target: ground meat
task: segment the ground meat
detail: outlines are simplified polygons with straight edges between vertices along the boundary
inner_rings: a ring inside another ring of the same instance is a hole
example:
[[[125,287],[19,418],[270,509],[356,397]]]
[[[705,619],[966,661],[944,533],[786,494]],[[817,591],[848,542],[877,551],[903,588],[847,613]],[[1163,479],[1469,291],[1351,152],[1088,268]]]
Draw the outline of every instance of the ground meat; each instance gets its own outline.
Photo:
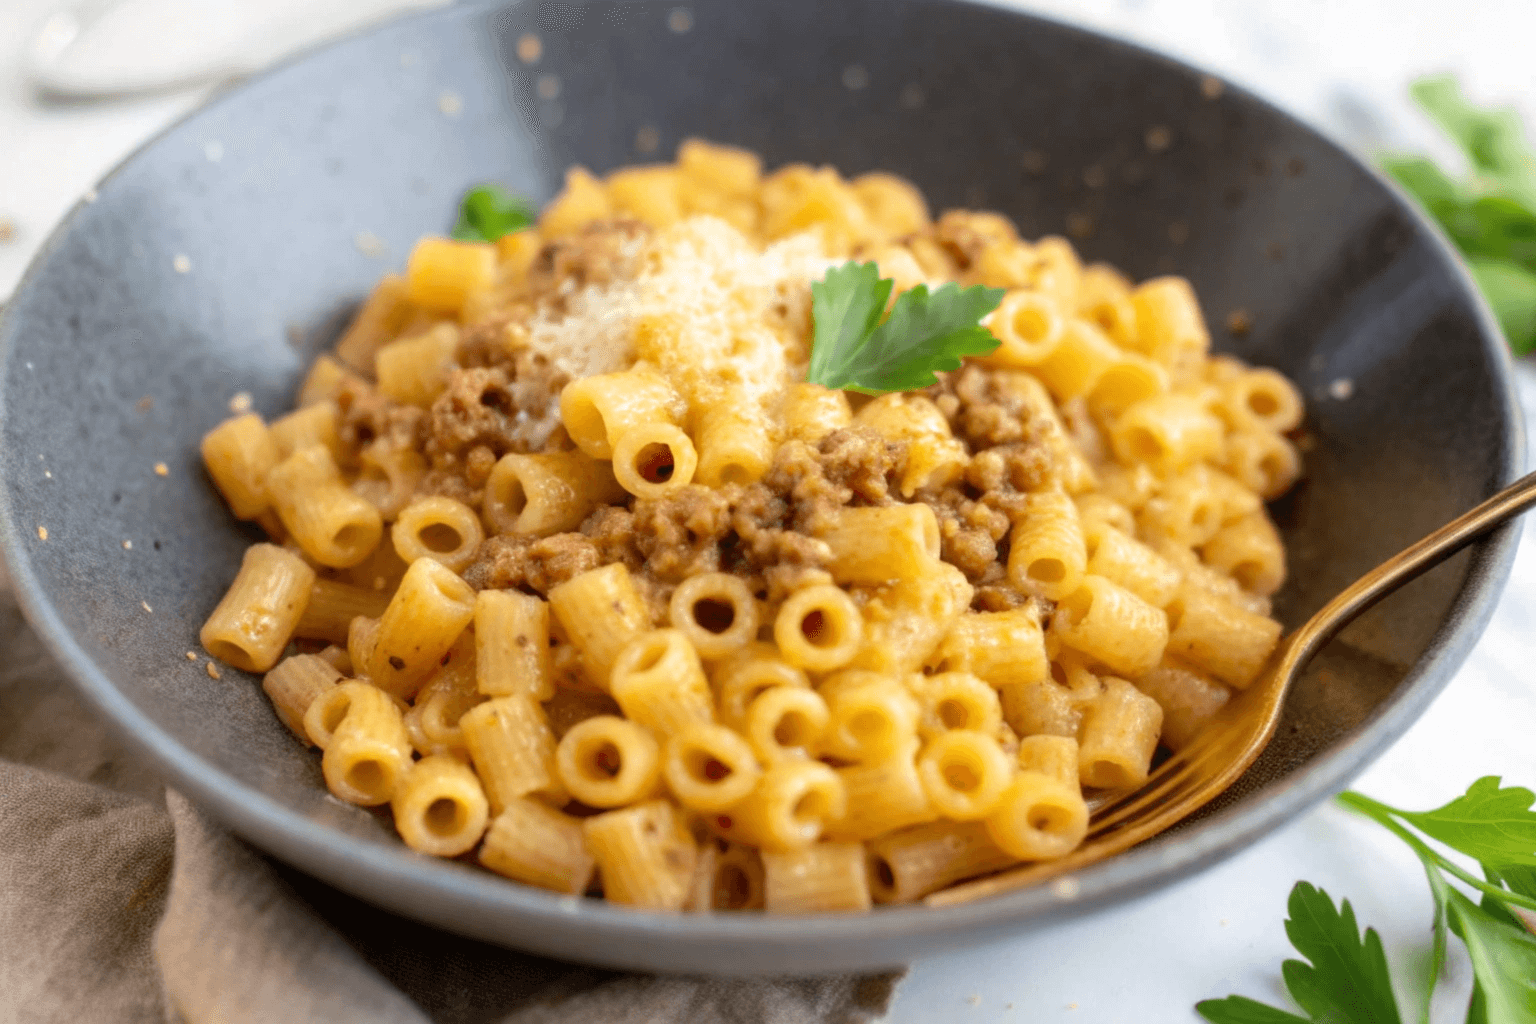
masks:
[[[636,276],[638,257],[651,228],[637,220],[620,218],[591,223],[574,235],[547,243],[539,252],[528,272],[528,287],[533,294],[549,296],[557,303],[562,303],[564,295],[590,285],[601,286]]]
[[[550,589],[600,565],[597,547],[586,537],[578,533],[563,533],[544,538],[527,535],[495,536],[482,542],[472,563],[464,573],[464,577],[475,589],[514,589],[546,595]]]
[[[824,513],[852,504],[883,505],[894,503],[891,488],[905,463],[906,445],[890,442],[869,428],[845,428],[830,433],[816,447],[794,440],[779,447],[773,464],[762,483],[771,491],[788,501],[790,514],[787,526],[802,533],[816,533],[816,519]]]
[[[699,485],[688,485],[655,499],[639,499],[634,503],[633,522],[636,548],[645,560],[645,570],[657,579],[674,584],[695,575],[720,569],[720,545],[731,531],[731,517],[730,488],[717,490]]]
[[[933,227],[933,237],[955,260],[960,270],[968,269],[989,246],[1001,241],[1017,240],[1017,232],[1009,222],[999,214],[962,210],[951,210],[944,213]]]
[[[456,459],[451,459],[447,466],[431,468],[419,482],[415,493],[416,497],[441,496],[451,498],[477,510],[482,506],[484,488],[472,486],[463,475],[463,466],[458,464]]]
[[[509,304],[475,323],[466,326],[462,329],[456,360],[459,366],[485,368],[503,365],[509,361],[508,327],[515,323],[525,323],[534,310],[530,302],[524,301]]]
[[[434,402],[430,412],[431,454],[442,452],[457,454],[472,446],[483,445],[491,449],[498,457],[509,452],[529,450],[516,435],[517,405],[511,390],[511,376],[502,368],[475,368],[450,370],[447,388]]]
[[[381,395],[370,385],[358,377],[348,375],[343,381],[335,399],[339,411],[338,434],[345,452],[354,460],[364,447],[376,440],[383,439],[393,446],[404,449],[420,448],[426,436],[427,417],[424,410],[411,406],[399,405]]]
[[[621,561],[633,572],[638,572],[645,561],[637,548],[633,513],[621,506],[605,506],[594,511],[582,524],[580,532],[593,543],[597,550],[600,564],[605,565]]]

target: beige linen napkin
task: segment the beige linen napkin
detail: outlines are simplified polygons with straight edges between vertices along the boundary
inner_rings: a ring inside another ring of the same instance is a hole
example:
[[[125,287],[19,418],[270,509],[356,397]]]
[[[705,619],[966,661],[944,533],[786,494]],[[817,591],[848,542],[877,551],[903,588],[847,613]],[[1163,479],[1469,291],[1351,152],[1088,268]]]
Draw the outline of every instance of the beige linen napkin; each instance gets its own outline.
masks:
[[[728,980],[615,973],[508,951],[394,917],[267,859],[214,824],[177,793],[171,792],[83,706],[8,599],[0,598],[0,1024],[132,1024],[164,1021],[173,1024],[614,1024],[862,1024],[885,1016],[899,974],[811,979]]]

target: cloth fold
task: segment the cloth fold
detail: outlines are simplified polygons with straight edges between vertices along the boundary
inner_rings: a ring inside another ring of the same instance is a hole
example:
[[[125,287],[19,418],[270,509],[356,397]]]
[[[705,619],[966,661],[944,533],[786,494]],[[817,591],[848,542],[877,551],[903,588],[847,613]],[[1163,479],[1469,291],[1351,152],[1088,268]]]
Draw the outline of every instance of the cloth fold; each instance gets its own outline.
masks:
[[[171,1024],[641,1024],[870,1024],[886,1014],[900,974],[804,979],[720,979],[615,973],[502,949],[393,916],[267,858],[217,826],[178,793],[161,791],[151,771],[91,717],[13,607],[0,606],[0,632],[7,662],[0,669],[0,1024],[133,1024],[162,1021]]]

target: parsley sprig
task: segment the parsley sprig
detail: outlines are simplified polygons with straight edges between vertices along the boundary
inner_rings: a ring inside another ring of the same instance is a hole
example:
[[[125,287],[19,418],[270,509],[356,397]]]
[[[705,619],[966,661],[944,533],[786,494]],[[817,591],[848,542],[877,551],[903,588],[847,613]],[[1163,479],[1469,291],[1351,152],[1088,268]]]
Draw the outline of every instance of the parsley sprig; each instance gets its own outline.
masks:
[[[887,316],[883,316],[895,281],[881,278],[877,264],[850,262],[828,271],[823,279],[812,284],[814,339],[807,375],[808,382],[872,395],[918,389],[936,383],[935,372],[958,369],[963,356],[988,354],[998,346],[998,340],[978,322],[1000,304],[1004,290],[976,286],[964,289],[951,282],[930,293],[925,284],[900,294]]]
[[[452,238],[462,241],[493,242],[505,235],[530,227],[536,222],[536,211],[528,201],[493,184],[482,184],[469,190],[461,202],[459,218],[451,233]]]
[[[1465,153],[1470,174],[1456,180],[1423,156],[1394,155],[1383,158],[1383,167],[1433,215],[1466,258],[1469,269],[1500,322],[1511,348],[1520,355],[1536,349],[1536,158],[1524,138],[1518,113],[1511,109],[1482,110],[1466,102],[1453,76],[1437,76],[1419,80],[1410,88],[1416,102]]]
[[[1464,795],[1433,811],[1403,811],[1352,791],[1340,795],[1338,802],[1386,827],[1410,846],[1423,864],[1435,902],[1433,947],[1424,987],[1422,1024],[1428,1024],[1431,998],[1445,959],[1448,933],[1454,933],[1466,945],[1475,977],[1467,1024],[1536,1024],[1536,879],[1536,793],[1520,787],[1502,787],[1497,776],[1478,779]],[[1303,1017],[1239,995],[1201,1002],[1195,1010],[1215,1024],[1401,1024],[1381,940],[1373,928],[1361,935],[1348,900],[1336,907],[1326,892],[1299,881],[1289,896],[1286,932],[1296,950],[1311,961],[1287,960],[1281,968],[1288,992],[1308,1016]],[[1460,866],[1427,842],[1426,837],[1479,862],[1482,878]],[[1454,883],[1465,886],[1481,899],[1476,903]]]

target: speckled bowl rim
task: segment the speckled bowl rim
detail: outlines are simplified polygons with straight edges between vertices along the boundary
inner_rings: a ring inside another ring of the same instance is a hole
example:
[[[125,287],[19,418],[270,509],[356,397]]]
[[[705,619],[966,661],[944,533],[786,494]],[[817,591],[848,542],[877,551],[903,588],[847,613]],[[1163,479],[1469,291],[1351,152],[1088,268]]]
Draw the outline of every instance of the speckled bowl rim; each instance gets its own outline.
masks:
[[[1070,884],[1041,885],[965,905],[882,907],[869,914],[779,917],[751,914],[685,915],[647,912],[513,884],[491,874],[421,857],[404,847],[357,841],[341,831],[316,823],[198,757],[133,705],[79,643],[46,598],[10,507],[9,492],[0,488],[0,533],[19,602],[27,618],[88,700],[187,797],[252,844],[332,885],[391,910],[461,934],[513,947],[521,943],[485,921],[517,920],[530,948],[541,947],[536,931],[545,923],[561,931],[577,920],[610,952],[592,951],[595,963],[655,969],[656,956],[612,955],[618,942],[640,949],[670,940],[707,945],[718,952],[718,973],[760,973],[796,956],[794,950],[901,936],[935,948],[958,946],[1010,931],[1043,926],[1149,893],[1237,853],[1348,784],[1414,723],[1448,682],[1486,626],[1511,571],[1520,532],[1510,523],[1473,547],[1467,577],[1448,614],[1394,693],[1355,735],[1263,791],[1263,800],[1241,802],[1163,842],[1138,848],[1069,876]],[[1426,232],[1462,290],[1472,298],[1505,420],[1511,431],[1499,480],[1511,482],[1525,462],[1525,438],[1507,350],[1496,321],[1452,247],[1397,186],[1326,136],[1250,92],[1222,80],[1229,93],[1305,130],[1368,172]],[[246,88],[350,40],[394,30],[403,22],[472,16],[499,3],[459,4],[390,21],[299,53],[189,112],[120,161],[103,183],[184,122],[239,98]],[[946,0],[959,6],[981,6],[1137,53],[1187,73],[1199,69],[1126,40],[982,0]],[[16,292],[25,291],[81,208],[77,203],[35,255]],[[895,965],[895,959],[878,955],[865,958],[845,953],[828,957],[824,971]],[[9,345],[0,354],[0,374],[10,356]],[[736,952],[763,963],[735,963]],[[0,393],[0,423],[7,411]]]

